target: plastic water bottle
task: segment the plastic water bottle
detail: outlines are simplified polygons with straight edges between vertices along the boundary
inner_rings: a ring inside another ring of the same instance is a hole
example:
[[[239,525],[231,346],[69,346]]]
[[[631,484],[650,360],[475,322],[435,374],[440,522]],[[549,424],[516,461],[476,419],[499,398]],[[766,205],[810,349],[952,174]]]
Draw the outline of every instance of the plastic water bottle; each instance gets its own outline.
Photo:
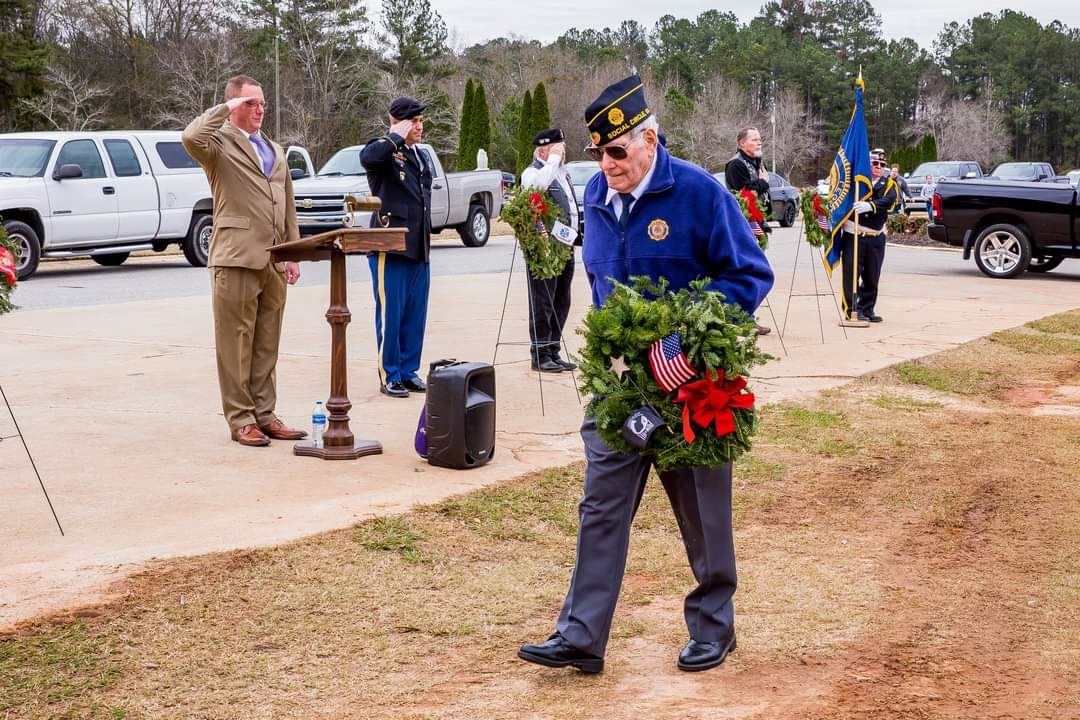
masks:
[[[312,412],[312,440],[314,448],[323,448],[323,435],[327,425],[327,415],[322,401],[317,401]]]

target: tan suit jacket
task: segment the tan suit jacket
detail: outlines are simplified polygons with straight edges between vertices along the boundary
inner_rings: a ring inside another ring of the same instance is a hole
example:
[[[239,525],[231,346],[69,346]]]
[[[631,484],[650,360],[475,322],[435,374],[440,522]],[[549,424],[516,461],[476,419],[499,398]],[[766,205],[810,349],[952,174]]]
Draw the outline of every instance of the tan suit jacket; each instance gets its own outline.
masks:
[[[281,145],[268,141],[276,156],[270,178],[264,175],[260,159],[250,140],[228,120],[229,112],[227,105],[223,103],[208,110],[189,124],[182,133],[182,143],[189,153],[206,171],[213,197],[213,232],[209,254],[208,267],[241,267],[261,270],[270,261],[269,246],[300,238],[296,215],[292,184]]]

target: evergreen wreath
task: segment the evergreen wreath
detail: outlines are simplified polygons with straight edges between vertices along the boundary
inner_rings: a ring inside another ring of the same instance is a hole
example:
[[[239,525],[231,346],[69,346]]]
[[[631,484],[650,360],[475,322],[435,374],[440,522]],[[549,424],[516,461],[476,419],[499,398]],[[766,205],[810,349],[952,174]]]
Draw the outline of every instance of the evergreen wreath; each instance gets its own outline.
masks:
[[[765,216],[761,209],[760,199],[757,194],[745,188],[736,193],[736,197],[743,215],[750,227],[761,249],[766,251],[768,244],[768,236],[764,230]]]
[[[584,390],[593,396],[586,409],[586,416],[595,420],[600,437],[612,448],[626,453],[634,449],[621,432],[624,424],[634,411],[649,404],[667,424],[652,434],[641,453],[654,461],[658,470],[695,466],[716,466],[733,461],[749,449],[758,419],[751,395],[742,392],[749,369],[772,358],[758,349],[754,318],[737,306],[726,302],[722,293],[706,290],[710,279],[699,279],[677,292],[668,292],[666,278],[655,284],[648,277],[633,277],[631,286],[612,281],[613,289],[601,308],[591,308],[578,331],[586,339],[579,358]],[[670,393],[663,390],[652,374],[648,356],[653,343],[675,332],[680,333],[683,352],[696,374],[693,379]],[[729,399],[715,424],[694,422],[706,417],[695,411],[692,388],[696,385]],[[731,430],[721,434],[722,419]]]
[[[831,237],[829,231],[822,227],[821,223],[828,227],[829,221],[827,212],[816,189],[810,188],[802,191],[800,195],[800,203],[802,212],[804,231],[807,242],[814,247],[823,248],[828,245]]]
[[[573,248],[553,238],[550,232],[555,222],[560,217],[560,208],[545,190],[522,188],[502,207],[501,216],[513,229],[530,273],[536,279],[551,279],[559,276],[573,256]]]
[[[5,253],[10,254],[10,278],[7,272],[0,272],[0,315],[10,312],[17,307],[9,299],[15,288],[14,267],[17,262],[19,251],[17,247],[7,234],[2,224],[0,224],[0,257],[0,265],[4,265],[8,257]]]

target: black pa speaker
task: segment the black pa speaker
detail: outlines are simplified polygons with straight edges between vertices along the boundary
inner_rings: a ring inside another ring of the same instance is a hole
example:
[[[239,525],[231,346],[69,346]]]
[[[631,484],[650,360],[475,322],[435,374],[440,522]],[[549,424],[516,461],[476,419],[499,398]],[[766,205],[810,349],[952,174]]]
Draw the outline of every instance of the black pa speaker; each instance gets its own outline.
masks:
[[[486,464],[493,457],[495,449],[495,375],[493,366],[485,363],[440,360],[431,364],[427,380],[426,407],[426,433],[429,464],[461,470]]]

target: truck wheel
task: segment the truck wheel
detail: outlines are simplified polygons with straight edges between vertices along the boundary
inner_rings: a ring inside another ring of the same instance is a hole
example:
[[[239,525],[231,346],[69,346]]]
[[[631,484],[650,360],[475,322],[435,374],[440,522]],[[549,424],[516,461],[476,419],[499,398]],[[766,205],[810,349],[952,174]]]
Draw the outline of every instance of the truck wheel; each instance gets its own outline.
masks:
[[[31,226],[19,221],[11,220],[4,222],[4,227],[10,239],[15,245],[17,249],[17,256],[15,260],[16,274],[18,280],[23,280],[33,275],[37,270],[41,255],[41,244],[36,232]]]
[[[91,259],[100,265],[110,267],[122,265],[128,258],[130,254],[129,252],[115,253],[92,255]]]
[[[779,222],[782,227],[791,227],[794,225],[796,217],[796,209],[793,201],[786,203],[784,212]]]
[[[212,215],[200,214],[195,217],[187,236],[183,241],[182,246],[184,256],[191,265],[197,267],[206,267],[208,260],[210,239],[212,234]]]
[[[995,224],[984,229],[979,235],[974,244],[974,253],[977,266],[987,276],[1000,279],[1013,278],[1023,273],[1031,261],[1032,251],[1030,242],[1025,233],[1012,224]]]
[[[1056,268],[1065,260],[1064,256],[1057,255],[1051,256],[1033,257],[1028,266],[1029,272],[1046,273]]]
[[[490,222],[486,208],[482,205],[470,205],[465,221],[458,231],[466,247],[481,247],[487,243],[490,231]]]

